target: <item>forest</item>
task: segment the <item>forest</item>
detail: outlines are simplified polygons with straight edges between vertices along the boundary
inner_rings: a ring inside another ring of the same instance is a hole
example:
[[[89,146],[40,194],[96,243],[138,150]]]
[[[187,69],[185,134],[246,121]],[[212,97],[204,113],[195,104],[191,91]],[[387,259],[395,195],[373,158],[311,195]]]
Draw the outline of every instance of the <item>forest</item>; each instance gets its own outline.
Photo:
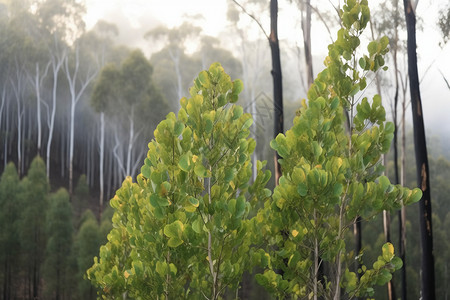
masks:
[[[175,24],[154,22],[133,32],[118,21],[97,19],[90,27],[87,22],[91,5],[79,0],[0,0],[0,299],[288,299],[448,299],[450,292],[450,201],[450,147],[447,123],[427,114],[450,107],[450,76],[438,59],[449,54],[450,4],[430,4],[437,19],[423,20],[424,3],[411,0],[283,1],[227,0],[220,34],[211,34],[200,15],[186,15]],[[442,53],[424,67],[425,53],[416,54],[426,43],[418,37],[430,21],[439,39],[432,47]],[[326,40],[329,48],[315,49],[318,40]],[[292,15],[296,23],[287,29],[284,22]],[[149,5],[158,12],[156,1]]]

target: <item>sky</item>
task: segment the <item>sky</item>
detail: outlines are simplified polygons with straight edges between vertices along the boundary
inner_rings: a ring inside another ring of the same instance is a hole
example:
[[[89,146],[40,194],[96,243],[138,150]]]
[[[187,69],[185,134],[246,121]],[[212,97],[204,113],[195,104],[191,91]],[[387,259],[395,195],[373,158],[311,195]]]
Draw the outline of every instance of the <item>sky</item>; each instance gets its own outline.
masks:
[[[226,35],[230,28],[227,22],[227,8],[231,0],[117,0],[86,0],[87,12],[85,19],[88,28],[92,28],[99,19],[101,19],[118,24],[121,31],[121,41],[132,46],[144,48],[144,53],[149,46],[142,37],[149,30],[159,25],[164,25],[170,27],[179,26],[185,20],[191,20],[197,25],[203,28],[204,33],[214,36]],[[441,49],[438,44],[441,40],[437,25],[436,26],[438,8],[444,7],[448,0],[420,0],[416,11],[422,22],[423,30],[417,33],[419,65],[419,72],[422,80],[421,87],[425,124],[436,129],[447,140],[450,136],[450,122],[441,122],[447,120],[450,113],[450,89],[447,88],[440,71],[450,80],[450,44]],[[298,12],[286,6],[286,1],[279,1],[279,38],[286,43],[294,45],[302,43]],[[324,26],[318,21],[313,19],[312,30],[312,47],[313,55],[325,57],[330,40]],[[269,31],[269,13],[257,16]],[[315,0],[316,5],[320,7],[330,7],[330,1],[324,0]],[[253,30],[250,34],[254,36],[264,37],[257,26],[253,26]],[[379,0],[369,1],[369,6],[378,5]],[[253,22],[248,18],[247,22]]]

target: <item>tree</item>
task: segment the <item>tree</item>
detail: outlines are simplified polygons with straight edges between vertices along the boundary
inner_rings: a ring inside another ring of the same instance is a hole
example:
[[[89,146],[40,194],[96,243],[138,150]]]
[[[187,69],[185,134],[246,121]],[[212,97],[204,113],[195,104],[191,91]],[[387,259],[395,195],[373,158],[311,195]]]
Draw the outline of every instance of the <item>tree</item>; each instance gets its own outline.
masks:
[[[114,108],[114,115],[118,117],[127,133],[127,142],[125,150],[125,155],[121,156],[117,150],[122,144],[119,139],[117,133],[115,134],[116,143],[114,147],[114,154],[119,164],[123,176],[133,176],[144,153],[141,152],[135,153],[135,145],[144,128],[144,123],[147,128],[151,126],[148,121],[149,116],[155,116],[165,111],[165,102],[161,95],[152,83],[151,78],[153,70],[152,67],[141,51],[135,49],[122,64],[119,74],[117,74],[118,82],[111,82],[111,88],[115,89],[119,91]],[[116,88],[113,84],[117,84]]]
[[[72,245],[73,226],[72,221],[72,209],[69,200],[69,194],[63,187],[49,198],[49,207],[46,216],[46,228],[47,240],[45,258],[43,266],[45,285],[45,294],[50,298],[58,300],[67,298],[69,295],[68,290],[71,283],[69,279],[70,273],[69,265],[70,260]]]
[[[368,53],[358,59],[357,50],[360,43],[359,38],[371,17],[366,1],[346,1],[341,14],[343,27],[339,30],[336,42],[329,46],[329,54],[325,61],[326,69],[319,74],[308,93],[309,102],[303,101],[292,128],[284,134],[280,134],[270,144],[280,154],[283,174],[271,198],[266,202],[264,208],[257,214],[253,231],[260,230],[262,239],[268,243],[267,250],[258,258],[265,272],[256,276],[258,282],[279,298],[296,297],[339,299],[344,294],[348,297],[373,297],[374,285],[383,285],[390,281],[392,272],[401,268],[403,262],[395,256],[392,244],[386,243],[382,248],[382,253],[370,269],[364,265],[356,272],[351,272],[349,268],[354,259],[360,260],[361,252],[355,257],[346,251],[345,234],[358,218],[368,219],[384,210],[396,209],[419,200],[422,194],[419,189],[412,190],[391,184],[387,176],[381,176],[383,168],[379,163],[382,152],[387,154],[393,135],[394,127],[392,123],[385,123],[385,112],[379,95],[374,96],[371,105],[367,98],[360,99],[357,95],[366,88],[366,76],[369,71],[376,71],[384,65],[383,55],[387,53],[388,38],[384,37],[379,40],[370,42],[368,46]],[[346,134],[343,109],[348,110],[350,126],[350,137]],[[319,279],[319,265],[327,264],[328,274]],[[278,275],[275,270],[282,270]]]
[[[78,296],[83,299],[95,299],[96,294],[96,290],[85,278],[86,271],[92,264],[92,258],[98,255],[98,250],[101,243],[101,238],[97,221],[92,211],[86,210],[81,218],[82,222],[80,227],[77,233],[74,245],[74,250],[76,254],[77,268]]]
[[[268,40],[272,56],[272,68],[271,72],[273,80],[273,93],[274,115],[274,138],[280,133],[283,133],[284,120],[283,115],[283,98],[282,75],[278,34],[278,0],[270,0],[270,34],[267,34],[260,22],[251,14],[246,11],[244,7],[235,0],[233,0],[249,17],[256,21],[259,26]],[[278,161],[280,157],[276,151],[274,155],[275,175],[275,185],[278,185],[279,179],[281,175],[281,167]]]
[[[100,155],[99,161],[100,183],[99,215],[101,215],[103,209],[104,191],[104,173],[105,139],[105,114],[108,110],[108,106],[112,104],[116,100],[117,90],[118,72],[113,64],[109,64],[104,67],[101,72],[99,77],[96,82],[91,97],[91,104],[94,108],[96,112],[100,113],[100,141],[99,145]]]
[[[251,172],[250,157],[255,148],[255,141],[248,138],[251,116],[243,113],[242,107],[234,105],[243,87],[240,80],[232,81],[217,62],[207,70],[200,73],[190,91],[191,99],[182,98],[178,118],[171,112],[157,127],[154,140],[149,145],[149,152],[135,184],[129,176],[110,203],[115,210],[113,218],[114,227],[108,236],[108,243],[100,248],[100,258],[95,258],[94,266],[87,273],[92,282],[102,289],[107,297],[126,295],[134,297],[166,298],[164,299],[190,297],[212,299],[219,299],[227,288],[233,291],[237,289],[243,272],[250,264],[249,248],[252,234],[247,228],[248,224],[247,216],[256,201],[270,196],[270,191],[263,188],[270,178],[270,171],[262,171],[264,164],[258,161],[258,176],[256,181],[250,186]]]
[[[74,191],[74,199],[72,207],[74,211],[74,213],[77,219],[81,217],[82,213],[88,208],[89,202],[89,196],[90,196],[88,183],[87,182],[86,175],[82,174],[78,179],[77,184]]]
[[[183,75],[184,75],[182,66],[185,56],[184,50],[187,42],[200,34],[201,29],[187,22],[185,22],[178,27],[171,29],[164,27],[158,27],[146,33],[144,37],[154,43],[162,42],[168,45],[165,47],[169,55],[176,78],[175,88],[176,92],[175,98],[169,98],[170,101],[176,101],[184,96],[184,92],[186,88],[186,80]],[[188,78],[190,83],[192,78]]]
[[[413,116],[414,140],[416,160],[416,164],[417,184],[424,193],[420,201],[420,216],[419,214],[422,255],[422,267],[421,280],[422,284],[421,291],[424,300],[435,299],[435,282],[432,225],[432,221],[431,198],[428,159],[424,125],[417,64],[416,41],[416,19],[415,12],[417,0],[413,6],[411,0],[404,0],[404,8],[407,27],[407,33],[408,69],[410,84],[411,107]]]
[[[98,66],[96,66],[90,61],[84,61],[84,66],[88,65],[87,69],[82,69],[80,54],[80,45],[78,40],[75,44],[73,56],[70,61],[72,65],[69,65],[69,56],[65,57],[64,70],[69,85],[70,97],[70,123],[69,130],[70,134],[69,145],[69,194],[71,198],[73,194],[73,167],[75,123],[75,110],[77,105],[90,83],[93,81],[97,74],[98,70]],[[85,53],[82,57],[89,58]]]
[[[45,170],[45,164],[38,155],[32,162],[28,172],[27,177],[22,180],[22,188],[25,192],[22,214],[20,219],[19,234],[23,251],[23,262],[27,269],[27,280],[31,288],[28,292],[28,298],[36,298],[40,296],[41,265],[44,259],[44,252],[46,245],[45,222],[45,212],[48,206],[47,199],[48,198],[49,186]]]
[[[20,215],[20,180],[15,165],[11,162],[6,167],[0,179],[0,208],[1,206],[0,215],[0,265],[2,269],[0,277],[1,281],[0,291],[3,299],[14,299],[14,290],[17,286],[17,281],[19,268],[20,242],[18,228],[18,222]]]

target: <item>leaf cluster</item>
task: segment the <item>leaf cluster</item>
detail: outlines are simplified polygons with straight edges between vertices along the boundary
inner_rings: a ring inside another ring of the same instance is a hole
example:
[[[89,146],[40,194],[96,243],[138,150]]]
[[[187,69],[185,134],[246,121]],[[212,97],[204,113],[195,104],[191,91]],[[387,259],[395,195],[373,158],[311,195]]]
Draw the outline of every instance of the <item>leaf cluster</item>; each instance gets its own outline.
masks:
[[[251,157],[256,145],[253,139],[248,138],[252,120],[250,115],[243,113],[243,108],[234,104],[243,88],[241,80],[232,81],[217,62],[207,70],[200,73],[190,91],[191,97],[181,99],[181,108],[176,116],[172,112],[158,125],[154,133],[155,139],[149,143],[149,150],[136,184],[127,178],[111,202],[115,212],[113,219],[115,227],[108,236],[108,243],[100,248],[100,258],[88,272],[89,279],[102,287],[105,295],[119,295],[125,292],[134,297],[155,297],[184,298],[207,295],[212,299],[217,299],[228,288],[237,288],[244,270],[249,267],[249,249],[252,241],[247,218],[256,200],[270,196],[271,192],[263,187],[270,178],[270,172],[262,170],[265,163],[258,162],[258,175],[254,183],[250,185],[251,171]]]
[[[326,69],[320,73],[308,93],[308,104],[304,99],[291,128],[284,134],[279,134],[270,144],[279,153],[283,175],[274,191],[272,198],[265,203],[264,209],[258,212],[255,228],[260,228],[261,237],[269,246],[265,254],[271,259],[261,259],[260,266],[266,270],[256,277],[257,281],[278,297],[292,296],[301,298],[313,295],[328,298],[341,293],[341,287],[350,296],[372,296],[374,284],[384,284],[390,280],[392,272],[401,267],[401,261],[393,256],[393,248],[387,244],[383,247],[383,254],[370,270],[364,266],[360,270],[360,279],[355,272],[350,272],[352,254],[346,250],[344,236],[357,217],[368,219],[384,210],[398,209],[402,206],[417,202],[421,197],[421,191],[417,189],[412,190],[391,184],[388,178],[382,175],[383,168],[380,164],[381,155],[388,152],[395,127],[391,122],[385,123],[385,112],[379,95],[374,96],[371,104],[367,98],[359,99],[366,86],[366,76],[368,72],[375,72],[384,65],[384,58],[389,42],[386,37],[370,42],[367,48],[368,53],[357,59],[357,50],[360,44],[359,37],[369,21],[370,12],[366,1],[347,1],[341,11],[342,25],[335,43],[329,45],[329,54],[325,61]],[[322,279],[318,280],[318,267],[323,264],[328,265],[329,273]],[[349,129],[345,129],[344,110],[348,119]]]

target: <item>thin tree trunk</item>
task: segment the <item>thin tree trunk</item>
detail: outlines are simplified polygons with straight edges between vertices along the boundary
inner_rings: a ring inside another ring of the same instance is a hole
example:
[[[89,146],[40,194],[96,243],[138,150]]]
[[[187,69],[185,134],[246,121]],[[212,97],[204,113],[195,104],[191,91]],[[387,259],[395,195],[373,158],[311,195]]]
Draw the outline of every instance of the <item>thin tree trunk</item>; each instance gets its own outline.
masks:
[[[304,9],[302,9],[301,18],[302,16],[302,28],[304,44],[305,57],[306,67],[308,90],[314,80],[312,60],[311,45],[311,5],[310,0],[306,0],[304,5]]]
[[[126,176],[131,176],[131,158],[133,149],[134,133],[134,108],[132,105],[131,110],[131,115],[129,118],[129,138],[127,155],[126,168]]]
[[[417,45],[416,40],[416,18],[414,9],[410,0],[404,0],[404,6],[407,29],[407,34],[408,70],[410,81],[410,88],[412,112],[413,116],[414,138],[416,161],[418,186],[422,189],[423,195],[419,203],[420,213],[419,219],[420,223],[421,243],[422,252],[421,289],[422,299],[427,300],[435,299],[435,285],[434,262],[433,247],[432,224],[432,216],[430,186],[429,169],[422,106],[420,91],[416,49]]]
[[[86,76],[85,80],[80,80],[79,75],[80,60],[79,53],[79,47],[77,44],[75,51],[75,67],[72,74],[69,65],[69,61],[68,56],[66,56],[65,63],[65,71],[67,79],[69,84],[69,88],[71,96],[70,117],[70,129],[69,152],[69,191],[70,199],[72,199],[73,193],[73,170],[74,142],[75,120],[75,112],[76,106],[81,98],[81,97],[89,84],[96,76],[97,72],[95,71],[88,70]],[[79,90],[77,92],[77,81],[80,81],[81,83]]]
[[[103,171],[104,167],[104,146],[105,140],[104,142],[105,132],[105,122],[104,117],[105,113],[101,112],[100,118],[101,122],[100,135],[100,163],[99,161],[100,167],[99,165],[100,171],[99,169],[100,175],[100,179],[99,177],[100,183],[99,182],[100,188],[100,193],[99,206],[100,204],[99,210],[99,214],[100,218],[101,218],[103,207],[104,187],[104,175]]]
[[[402,300],[406,300],[407,298],[406,262],[406,209],[403,205],[400,212],[401,216],[401,224],[399,224],[401,228],[400,233],[400,248],[399,246],[400,257],[403,262],[403,267],[401,271],[402,285],[401,290],[401,294]],[[405,187],[406,181],[406,130],[405,126],[406,110],[406,81],[403,87],[402,115],[401,122],[402,131],[401,144],[401,169],[400,184]]]
[[[46,168],[47,178],[50,179],[50,166],[51,148],[53,136],[55,120],[56,111],[57,88],[59,71],[62,66],[64,59],[65,53],[63,53],[62,57],[58,57],[52,56],[53,83],[52,92],[52,109],[50,119],[49,123],[48,121],[49,133],[47,142],[46,157]]]
[[[283,124],[284,126],[283,113],[283,104],[282,81],[282,75],[280,55],[277,26],[278,12],[278,0],[270,0],[270,10],[271,30],[269,38],[269,42],[272,56],[272,71],[271,71],[273,79],[274,111],[274,138],[280,133],[284,133]],[[275,177],[275,185],[278,185],[279,179],[281,176],[281,167],[277,160],[281,158],[276,151],[274,155]]]

